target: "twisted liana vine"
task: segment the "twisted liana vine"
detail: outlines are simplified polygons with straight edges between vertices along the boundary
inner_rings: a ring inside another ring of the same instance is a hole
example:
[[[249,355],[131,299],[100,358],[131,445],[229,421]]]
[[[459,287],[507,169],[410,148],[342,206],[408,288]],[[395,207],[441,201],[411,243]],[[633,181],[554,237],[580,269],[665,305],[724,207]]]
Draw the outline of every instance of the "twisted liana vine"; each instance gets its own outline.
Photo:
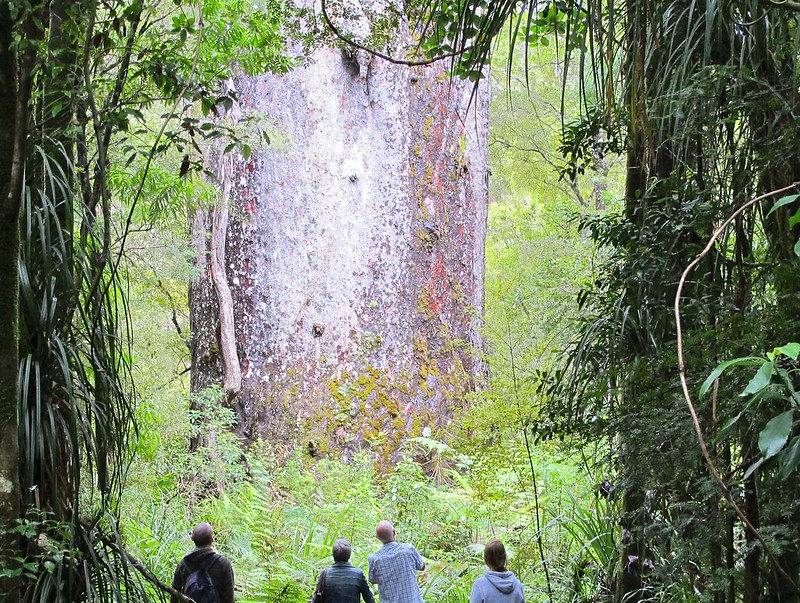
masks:
[[[685,371],[683,348],[683,334],[680,305],[683,288],[689,274],[711,250],[719,237],[736,218],[746,210],[764,200],[796,188],[800,182],[795,182],[787,186],[765,193],[746,202],[723,221],[712,234],[705,247],[684,270],[679,281],[674,303],[674,311],[676,322],[676,337],[679,375],[683,394],[689,410],[703,458],[714,480],[728,503],[745,526],[759,542],[772,563],[796,592],[800,592],[800,588],[778,560],[759,531],[752,523],[733,497],[719,470],[714,463],[709,453],[697,412],[690,393]]]

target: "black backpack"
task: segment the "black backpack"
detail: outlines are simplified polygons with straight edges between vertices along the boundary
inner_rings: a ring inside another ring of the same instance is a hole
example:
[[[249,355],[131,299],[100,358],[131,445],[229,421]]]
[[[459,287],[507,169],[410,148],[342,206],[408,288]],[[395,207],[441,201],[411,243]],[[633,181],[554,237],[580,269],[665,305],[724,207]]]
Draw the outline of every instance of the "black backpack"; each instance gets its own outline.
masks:
[[[187,563],[187,567],[190,572],[184,584],[183,590],[183,594],[192,599],[197,603],[220,603],[220,597],[208,571],[220,557],[216,555],[211,563],[206,567],[199,567],[194,568]]]

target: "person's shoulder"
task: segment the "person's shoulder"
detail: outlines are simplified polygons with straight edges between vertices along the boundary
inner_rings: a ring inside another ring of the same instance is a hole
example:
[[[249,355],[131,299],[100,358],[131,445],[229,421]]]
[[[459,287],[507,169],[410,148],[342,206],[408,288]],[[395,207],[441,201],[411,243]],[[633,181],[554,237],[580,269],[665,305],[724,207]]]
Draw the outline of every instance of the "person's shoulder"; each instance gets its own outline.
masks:
[[[224,567],[232,567],[232,565],[230,561],[226,556],[219,553],[215,553],[216,555],[216,559],[215,563],[220,565]]]
[[[483,575],[475,580],[472,585],[472,592],[481,592],[488,583],[488,579]]]

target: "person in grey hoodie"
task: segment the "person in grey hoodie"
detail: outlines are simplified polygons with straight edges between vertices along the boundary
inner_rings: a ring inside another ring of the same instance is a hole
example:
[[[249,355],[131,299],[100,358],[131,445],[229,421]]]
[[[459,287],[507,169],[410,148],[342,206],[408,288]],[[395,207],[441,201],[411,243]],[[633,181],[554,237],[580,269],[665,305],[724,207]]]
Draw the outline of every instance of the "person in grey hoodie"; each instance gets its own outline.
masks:
[[[486,544],[484,551],[484,560],[489,569],[485,572],[483,577],[476,580],[473,584],[469,603],[524,603],[525,599],[521,584],[514,574],[505,568],[507,559],[504,546],[501,541],[495,539]]]

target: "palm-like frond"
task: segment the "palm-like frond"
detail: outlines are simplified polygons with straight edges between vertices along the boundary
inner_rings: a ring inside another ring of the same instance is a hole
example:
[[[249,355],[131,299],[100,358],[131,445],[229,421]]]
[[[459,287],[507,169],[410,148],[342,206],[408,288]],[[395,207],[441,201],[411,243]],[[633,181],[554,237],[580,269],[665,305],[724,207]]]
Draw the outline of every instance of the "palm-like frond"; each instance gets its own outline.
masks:
[[[111,261],[115,251],[108,242],[90,229],[83,238],[74,237],[74,208],[82,205],[72,192],[73,168],[66,148],[50,141],[55,157],[38,146],[30,162],[24,200],[23,246],[20,266],[21,330],[19,422],[25,502],[32,529],[28,536],[28,556],[38,562],[23,599],[33,601],[123,600],[146,601],[154,596],[124,554],[115,515],[128,460],[128,442],[136,430],[127,346],[125,301]]]

